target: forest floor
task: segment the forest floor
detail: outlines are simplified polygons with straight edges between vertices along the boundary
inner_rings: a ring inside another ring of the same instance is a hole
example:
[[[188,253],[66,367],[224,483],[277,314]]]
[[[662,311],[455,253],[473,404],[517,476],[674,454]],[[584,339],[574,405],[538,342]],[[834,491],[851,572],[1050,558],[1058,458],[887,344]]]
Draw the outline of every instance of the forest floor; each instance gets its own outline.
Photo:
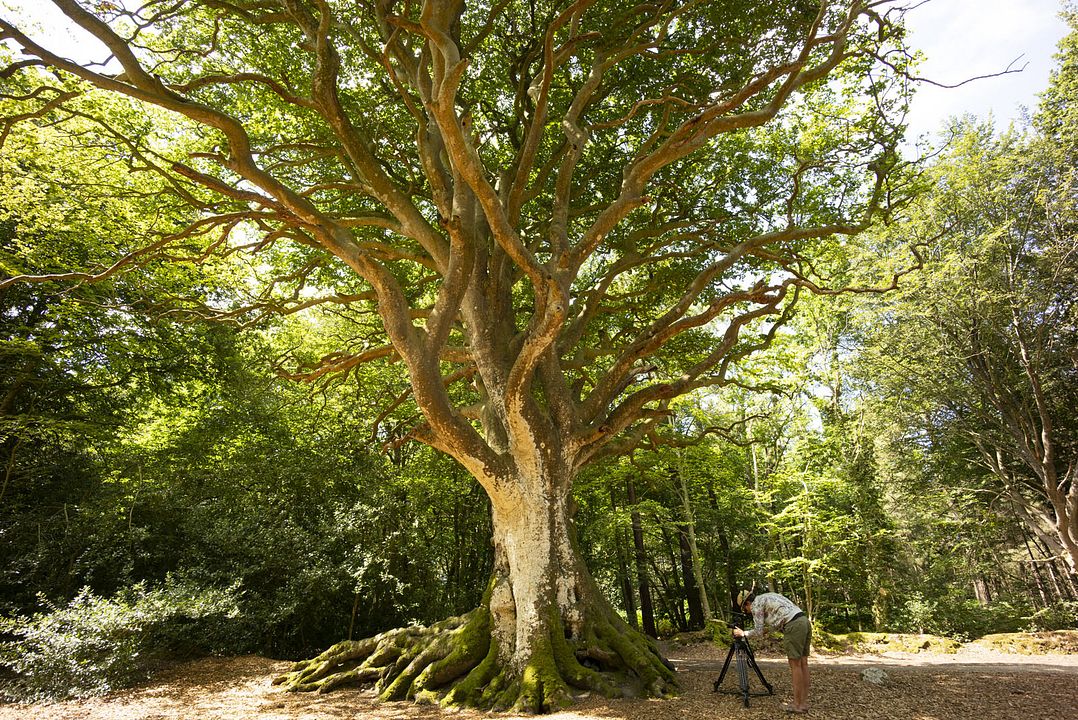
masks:
[[[966,645],[958,654],[890,653],[867,655],[814,655],[810,661],[812,681],[810,717],[844,720],[875,718],[886,720],[1057,720],[1072,716],[1078,705],[1078,654],[1020,655]],[[323,696],[285,693],[270,685],[271,678],[288,667],[290,663],[253,656],[202,659],[174,667],[145,685],[100,698],[31,705],[0,705],[0,720],[340,720],[476,720],[483,718],[506,720],[513,716],[466,711],[450,711],[407,703],[377,703],[370,692],[342,689]],[[678,669],[683,694],[672,700],[609,700],[587,697],[571,709],[547,716],[550,720],[716,720],[784,717],[790,689],[788,665],[783,657],[758,651],[757,661],[777,694],[752,698],[750,709],[743,708],[739,696],[712,692],[712,684],[721,670],[726,651],[710,643],[666,649]],[[862,680],[860,672],[869,667],[881,668],[888,676],[881,687]],[[723,687],[736,689],[736,677],[731,670]]]

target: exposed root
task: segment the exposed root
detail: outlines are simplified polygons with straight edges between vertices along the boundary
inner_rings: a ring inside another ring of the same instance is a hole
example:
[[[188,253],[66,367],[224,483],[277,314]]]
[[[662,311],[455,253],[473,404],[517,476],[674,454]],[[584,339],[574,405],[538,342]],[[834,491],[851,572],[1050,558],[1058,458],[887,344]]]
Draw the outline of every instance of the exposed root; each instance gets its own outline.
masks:
[[[677,691],[674,673],[649,639],[625,626],[616,615],[600,612],[590,619],[581,638],[568,638],[556,611],[548,618],[550,631],[533,640],[533,653],[522,669],[502,661],[497,642],[492,639],[490,611],[484,606],[470,613],[427,627],[413,627],[390,631],[366,640],[339,643],[315,658],[295,664],[291,670],[273,681],[291,691],[315,691],[323,693],[344,685],[373,686],[381,700],[413,700],[420,702],[539,713],[563,708],[583,693],[596,692],[608,697],[666,697]]]
[[[470,670],[486,654],[489,643],[489,614],[482,608],[466,615],[448,619],[429,627],[411,627],[390,631],[362,641],[344,641],[333,646],[315,658],[295,663],[290,671],[274,679],[274,685],[283,685],[290,691],[315,691],[323,693],[343,685],[375,685],[381,699],[386,700],[414,698],[417,692],[446,685]]]

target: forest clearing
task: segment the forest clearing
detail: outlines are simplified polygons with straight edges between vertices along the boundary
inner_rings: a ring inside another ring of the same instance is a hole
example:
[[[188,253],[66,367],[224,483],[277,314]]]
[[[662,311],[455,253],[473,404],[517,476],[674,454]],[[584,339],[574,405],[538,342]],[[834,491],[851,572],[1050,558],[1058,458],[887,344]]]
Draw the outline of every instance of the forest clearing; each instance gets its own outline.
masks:
[[[0,701],[0,716],[113,717],[480,717],[482,712],[565,717],[733,717],[812,712],[832,718],[1061,718],[1075,707],[1078,559],[1078,7],[1073,0],[978,3],[963,0],[0,0]],[[1011,86],[1008,115],[942,114],[931,131],[914,130],[922,97]],[[726,647],[745,686],[755,648],[780,693],[742,709],[707,688]],[[928,54],[957,50],[940,80],[924,75]],[[1040,71],[1003,54],[1010,41],[1036,56]],[[860,677],[878,663],[889,678],[878,686]]]
[[[1078,654],[1018,655],[971,645],[956,653],[829,654],[812,658],[814,682],[819,689],[811,716],[840,720],[858,720],[869,717],[884,720],[1058,720],[1069,716],[1078,704]],[[254,656],[230,658],[206,658],[172,668],[147,685],[100,698],[29,707],[0,705],[0,720],[22,720],[30,711],[35,720],[220,720],[355,720],[414,720],[516,718],[521,716],[455,710],[398,702],[378,703],[372,693],[354,689],[316,696],[283,693],[271,685],[271,679],[287,668],[287,663]],[[775,684],[775,697],[754,697],[747,709],[735,695],[712,693],[711,685],[721,668],[725,653],[715,646],[695,644],[668,651],[681,676],[682,694],[668,701],[583,699],[568,710],[547,715],[552,720],[651,720],[656,717],[691,720],[775,718],[782,715],[783,696],[789,692],[784,657],[758,656],[762,671]],[[864,668],[883,668],[888,677],[883,687],[860,679]],[[1070,640],[1078,644],[1078,632]]]

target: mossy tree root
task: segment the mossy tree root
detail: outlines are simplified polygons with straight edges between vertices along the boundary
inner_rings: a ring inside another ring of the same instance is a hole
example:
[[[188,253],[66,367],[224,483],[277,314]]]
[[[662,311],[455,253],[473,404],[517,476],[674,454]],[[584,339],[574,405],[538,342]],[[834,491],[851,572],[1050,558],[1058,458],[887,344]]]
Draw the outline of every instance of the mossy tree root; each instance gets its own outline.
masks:
[[[402,700],[523,712],[544,712],[567,706],[579,695],[593,691],[608,697],[666,697],[677,691],[674,672],[647,637],[619,625],[620,618],[600,614],[588,622],[580,638],[567,638],[559,614],[553,611],[545,628],[533,640],[532,652],[521,668],[503,660],[497,642],[492,638],[490,612],[485,606],[472,612],[428,627],[413,627],[390,631],[366,640],[341,642],[311,660],[299,662],[273,682],[291,691],[327,692],[343,685],[373,686],[381,700]]]
[[[465,615],[451,618],[428,627],[411,627],[394,630],[360,641],[342,641],[312,659],[295,663],[289,671],[274,679],[273,684],[282,685],[289,691],[324,693],[344,685],[374,685],[381,698],[387,700],[412,698],[421,692],[448,684],[470,671],[487,653],[490,642],[489,614],[484,607]]]

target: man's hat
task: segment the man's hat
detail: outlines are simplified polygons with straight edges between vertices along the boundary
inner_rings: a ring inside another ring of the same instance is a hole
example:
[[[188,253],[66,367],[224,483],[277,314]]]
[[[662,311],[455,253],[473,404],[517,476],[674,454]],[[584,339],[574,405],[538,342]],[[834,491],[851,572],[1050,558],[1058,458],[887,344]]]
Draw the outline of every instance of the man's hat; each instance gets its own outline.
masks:
[[[755,591],[755,583],[754,581],[752,587],[748,589],[742,589],[737,596],[737,607],[740,609],[744,607],[746,601],[755,596],[754,589]]]

